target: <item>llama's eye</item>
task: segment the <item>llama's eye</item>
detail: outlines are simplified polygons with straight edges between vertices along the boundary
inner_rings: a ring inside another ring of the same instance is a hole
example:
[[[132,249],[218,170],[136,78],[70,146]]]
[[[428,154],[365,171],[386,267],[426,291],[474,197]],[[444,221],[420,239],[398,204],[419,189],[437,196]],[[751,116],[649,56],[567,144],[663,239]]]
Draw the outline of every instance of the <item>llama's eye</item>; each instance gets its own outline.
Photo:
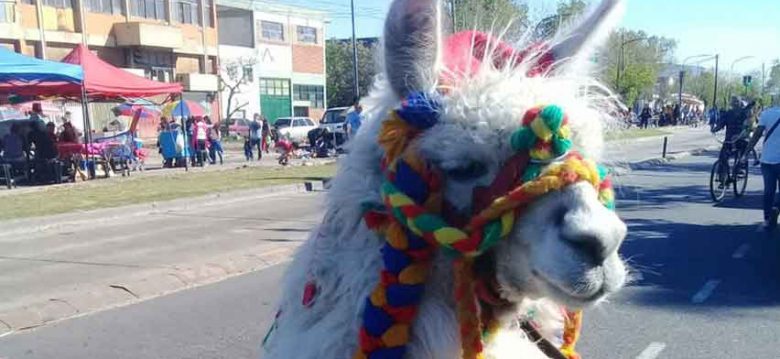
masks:
[[[443,169],[447,177],[447,178],[458,181],[462,181],[474,179],[478,178],[486,174],[487,170],[486,166],[479,162],[468,162],[468,163],[450,168]]]

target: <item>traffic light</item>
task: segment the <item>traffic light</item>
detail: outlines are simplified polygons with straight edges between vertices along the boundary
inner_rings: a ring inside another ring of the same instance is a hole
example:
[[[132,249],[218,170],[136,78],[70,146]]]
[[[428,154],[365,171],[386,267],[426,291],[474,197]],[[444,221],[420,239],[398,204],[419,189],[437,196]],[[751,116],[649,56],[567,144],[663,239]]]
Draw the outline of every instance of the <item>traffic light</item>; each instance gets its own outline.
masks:
[[[743,85],[746,87],[751,87],[752,83],[752,76],[747,75],[749,76],[743,76]]]

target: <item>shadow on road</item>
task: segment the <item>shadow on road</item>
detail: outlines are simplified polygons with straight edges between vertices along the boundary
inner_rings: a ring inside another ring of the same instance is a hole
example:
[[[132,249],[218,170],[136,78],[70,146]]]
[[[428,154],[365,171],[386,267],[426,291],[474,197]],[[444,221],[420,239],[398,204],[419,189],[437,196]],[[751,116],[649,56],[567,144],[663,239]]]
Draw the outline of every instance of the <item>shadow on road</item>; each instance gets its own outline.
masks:
[[[742,307],[780,305],[780,243],[780,233],[767,234],[757,231],[756,225],[702,225],[656,220],[632,220],[631,224],[631,236],[621,248],[622,255],[627,259],[639,278],[631,286],[643,289],[628,291],[626,300],[642,305],[663,307],[674,306],[719,306]],[[716,294],[702,303],[692,303],[692,298],[705,282],[713,279],[721,283]],[[746,244],[753,248],[741,261],[733,260],[732,256],[739,247]]]

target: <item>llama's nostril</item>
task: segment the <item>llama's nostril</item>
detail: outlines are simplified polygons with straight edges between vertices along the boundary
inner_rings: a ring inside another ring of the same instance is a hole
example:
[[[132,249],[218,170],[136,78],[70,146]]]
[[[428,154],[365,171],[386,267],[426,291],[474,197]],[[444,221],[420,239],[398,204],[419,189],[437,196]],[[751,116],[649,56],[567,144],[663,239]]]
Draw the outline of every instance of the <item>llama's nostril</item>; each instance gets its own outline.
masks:
[[[580,253],[594,264],[598,265],[603,263],[609,255],[610,251],[605,244],[604,240],[598,236],[593,234],[579,234],[577,235],[573,235],[565,236],[564,238],[576,251]]]

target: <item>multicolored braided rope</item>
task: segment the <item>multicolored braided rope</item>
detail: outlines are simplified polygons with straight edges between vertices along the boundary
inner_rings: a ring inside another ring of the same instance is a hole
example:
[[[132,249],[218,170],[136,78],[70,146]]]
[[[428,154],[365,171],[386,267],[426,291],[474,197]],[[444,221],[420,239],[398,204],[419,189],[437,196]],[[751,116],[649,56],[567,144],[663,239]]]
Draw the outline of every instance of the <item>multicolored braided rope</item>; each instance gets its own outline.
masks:
[[[435,125],[439,117],[439,104],[433,97],[415,92],[383,124],[379,140],[385,151],[383,164],[387,176],[381,188],[385,213],[367,210],[364,220],[367,225],[384,236],[386,243],[381,251],[384,266],[379,283],[366,301],[363,313],[363,325],[360,330],[359,347],[354,359],[379,359],[404,358],[411,335],[411,327],[419,309],[433,256],[440,247],[454,256],[455,296],[464,359],[478,359],[483,357],[484,340],[492,335],[498,326],[487,310],[482,312],[475,290],[474,258],[488,250],[511,232],[516,219],[526,207],[541,196],[579,182],[587,182],[599,190],[600,198],[605,205],[612,207],[614,198],[606,172],[577,154],[570,152],[568,121],[558,106],[541,107],[528,111],[523,120],[523,126],[511,137],[515,151],[528,151],[533,162],[524,175],[522,184],[473,217],[463,229],[450,226],[439,214],[443,205],[442,177],[409,146],[417,135]],[[574,339],[565,342],[565,352],[573,359],[577,356],[574,350],[580,322],[567,321],[565,338]],[[582,319],[579,312],[574,318]]]

